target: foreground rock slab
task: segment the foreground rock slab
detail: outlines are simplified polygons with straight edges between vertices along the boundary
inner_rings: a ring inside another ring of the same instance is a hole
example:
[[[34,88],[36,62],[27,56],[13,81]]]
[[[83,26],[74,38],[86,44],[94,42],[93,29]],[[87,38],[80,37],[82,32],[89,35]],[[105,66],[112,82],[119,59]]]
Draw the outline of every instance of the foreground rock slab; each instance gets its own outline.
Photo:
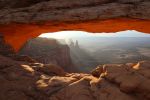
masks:
[[[0,91],[0,100],[102,100],[149,100],[150,98],[150,85],[149,87],[150,82],[150,78],[149,74],[150,70],[150,62],[148,61],[143,61],[136,63],[132,64],[110,64],[102,65],[95,69],[92,74],[76,73],[66,73],[61,67],[53,65],[46,65],[39,63],[31,63],[24,61],[16,61],[11,58],[0,55]]]

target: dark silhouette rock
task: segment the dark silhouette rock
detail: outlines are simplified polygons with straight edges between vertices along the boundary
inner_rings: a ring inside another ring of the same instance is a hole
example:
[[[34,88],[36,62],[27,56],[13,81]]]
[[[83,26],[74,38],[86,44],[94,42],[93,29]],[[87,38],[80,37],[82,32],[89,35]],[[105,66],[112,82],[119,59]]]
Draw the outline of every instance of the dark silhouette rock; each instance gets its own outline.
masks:
[[[100,76],[103,72],[103,66],[99,66],[97,67],[93,70],[91,72],[92,75],[96,77],[100,77]]]
[[[2,35],[0,32],[0,54],[6,56],[10,56],[14,54],[15,54],[14,50],[9,44],[8,45],[4,39],[3,33]]]
[[[31,63],[35,63],[38,62],[34,59],[28,56],[24,55],[16,55],[18,54],[14,55],[11,57],[15,60],[19,61],[23,61]]]
[[[20,55],[16,54],[15,50],[12,48],[14,47],[12,47],[8,44],[6,42],[4,39],[4,38],[3,34],[0,34],[0,55],[1,55],[5,56],[10,57],[15,60],[19,61],[23,61],[33,63],[37,62],[37,61],[28,56],[22,55]]]

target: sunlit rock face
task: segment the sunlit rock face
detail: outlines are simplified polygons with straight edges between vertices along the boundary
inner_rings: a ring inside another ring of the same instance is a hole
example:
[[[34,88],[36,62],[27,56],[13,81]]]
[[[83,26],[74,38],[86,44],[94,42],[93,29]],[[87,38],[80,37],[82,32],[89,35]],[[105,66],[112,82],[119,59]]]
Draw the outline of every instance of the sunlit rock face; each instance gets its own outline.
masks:
[[[149,70],[150,72],[150,66],[149,68],[150,63],[149,61],[145,61],[137,63],[123,64],[108,64],[101,66],[92,71],[93,77],[91,74],[75,73],[67,73],[62,69],[58,66],[49,64],[33,63],[22,62],[11,59],[11,58],[0,55],[0,79],[1,83],[0,90],[0,100],[150,100],[150,95],[149,97],[150,89],[150,75]]]
[[[132,29],[130,30],[135,30],[143,32],[150,33],[150,30],[148,26],[150,25],[150,1],[148,0],[85,0],[77,0],[73,1],[69,0],[33,0],[35,1],[27,0],[22,0],[24,1],[16,0],[0,0],[0,32],[4,34],[6,39],[8,43],[12,44],[15,49],[18,50],[23,43],[28,39],[33,37],[37,37],[39,35],[44,32],[52,32],[64,30],[81,30],[93,32],[113,32]],[[20,41],[21,42],[16,42],[16,41]]]

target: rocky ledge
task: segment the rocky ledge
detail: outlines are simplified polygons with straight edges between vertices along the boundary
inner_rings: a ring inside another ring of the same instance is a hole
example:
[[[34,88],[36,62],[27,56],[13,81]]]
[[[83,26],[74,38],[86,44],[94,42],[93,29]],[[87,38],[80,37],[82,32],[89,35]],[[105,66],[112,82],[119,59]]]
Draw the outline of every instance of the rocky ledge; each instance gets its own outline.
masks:
[[[132,63],[126,64],[112,64],[107,65],[99,66],[94,70],[93,69],[92,74],[76,73],[67,73],[60,67],[55,65],[47,64],[46,65],[39,63],[31,63],[24,61],[17,61],[10,58],[4,56],[0,56],[0,80],[1,84],[0,89],[0,100],[56,100],[149,100],[150,98],[150,62],[148,61],[143,61],[139,62],[136,64]]]

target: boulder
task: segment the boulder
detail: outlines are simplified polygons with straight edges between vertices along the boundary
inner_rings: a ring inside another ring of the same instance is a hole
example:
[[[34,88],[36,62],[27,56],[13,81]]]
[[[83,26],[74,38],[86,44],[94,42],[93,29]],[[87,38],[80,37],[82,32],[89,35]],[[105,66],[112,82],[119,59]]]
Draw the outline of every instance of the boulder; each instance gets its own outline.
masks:
[[[91,71],[91,74],[96,77],[100,77],[100,76],[103,72],[103,65],[102,67],[101,65],[97,67]]]

